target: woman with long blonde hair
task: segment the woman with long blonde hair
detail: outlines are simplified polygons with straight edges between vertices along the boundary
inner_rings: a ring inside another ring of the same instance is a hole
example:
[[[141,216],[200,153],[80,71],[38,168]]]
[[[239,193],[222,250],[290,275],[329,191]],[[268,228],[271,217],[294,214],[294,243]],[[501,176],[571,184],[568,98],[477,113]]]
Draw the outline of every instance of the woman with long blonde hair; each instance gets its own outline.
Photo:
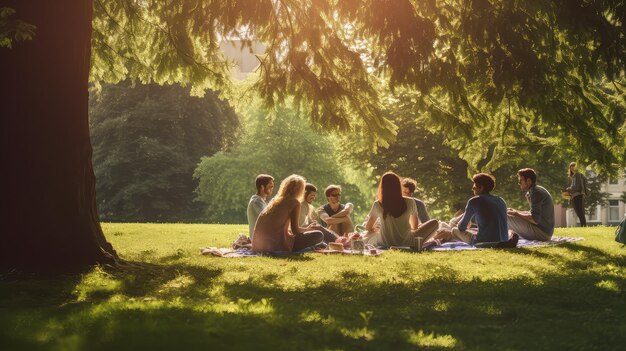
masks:
[[[301,203],[302,202],[306,183],[303,177],[294,174],[284,179],[281,183],[277,194],[260,214],[255,225],[252,243],[252,250],[258,252],[281,251],[299,251],[309,247],[315,246],[324,242],[324,235],[315,224],[304,227],[299,226],[299,218]]]

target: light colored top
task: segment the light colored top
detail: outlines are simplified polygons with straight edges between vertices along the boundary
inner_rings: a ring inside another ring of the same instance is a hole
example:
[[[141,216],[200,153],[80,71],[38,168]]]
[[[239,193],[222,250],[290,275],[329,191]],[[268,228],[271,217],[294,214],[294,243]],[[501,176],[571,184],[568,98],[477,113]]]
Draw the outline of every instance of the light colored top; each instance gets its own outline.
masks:
[[[369,218],[380,218],[380,233],[369,238],[368,236],[367,243],[376,245],[377,244],[384,246],[411,246],[411,227],[409,219],[411,215],[417,216],[417,211],[416,204],[413,198],[404,197],[403,200],[405,201],[407,208],[405,212],[398,217],[393,217],[389,212],[385,218],[383,218],[383,208],[379,201],[375,201],[369,214]]]
[[[302,200],[301,205],[299,217],[299,221],[298,222],[300,227],[306,227],[313,222],[313,218],[312,217],[315,212],[313,210],[313,206],[312,206],[307,202]]]
[[[249,227],[249,235],[251,240],[252,240],[254,228],[256,223],[257,219],[262,211],[267,205],[267,204],[263,198],[256,194],[250,198],[249,203],[247,209],[247,216]]]
[[[295,236],[290,232],[291,216],[293,212],[299,210],[299,200],[292,198],[285,199],[279,204],[274,207],[270,213],[264,210],[259,216],[254,230],[254,234],[252,240],[252,250],[257,252],[280,251],[292,251],[295,239]]]

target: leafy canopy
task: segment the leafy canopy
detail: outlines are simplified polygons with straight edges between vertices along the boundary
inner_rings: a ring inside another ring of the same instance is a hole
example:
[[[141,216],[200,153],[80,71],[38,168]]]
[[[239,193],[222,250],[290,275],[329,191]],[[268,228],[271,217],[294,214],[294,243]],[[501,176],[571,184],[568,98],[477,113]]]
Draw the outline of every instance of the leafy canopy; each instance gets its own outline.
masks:
[[[542,143],[567,145],[579,155],[580,161],[594,164],[598,169],[613,171],[614,165],[625,162],[624,68],[626,61],[625,1],[579,0],[548,1],[433,0],[423,1],[397,0],[317,0],[313,1],[267,0],[252,1],[190,0],[172,2],[150,1],[95,0],[93,77],[93,81],[116,81],[129,77],[146,82],[192,84],[196,93],[208,88],[230,93],[228,63],[220,54],[219,41],[230,38],[263,41],[268,51],[260,57],[260,78],[255,87],[270,107],[290,96],[308,105],[313,124],[356,133],[370,145],[388,145],[397,131],[395,123],[383,115],[380,100],[379,83],[393,90],[401,87],[413,93],[431,124],[449,129],[448,138],[456,150],[467,150],[463,156],[474,169],[479,165],[472,155],[497,162],[511,154],[511,135],[527,135]]]

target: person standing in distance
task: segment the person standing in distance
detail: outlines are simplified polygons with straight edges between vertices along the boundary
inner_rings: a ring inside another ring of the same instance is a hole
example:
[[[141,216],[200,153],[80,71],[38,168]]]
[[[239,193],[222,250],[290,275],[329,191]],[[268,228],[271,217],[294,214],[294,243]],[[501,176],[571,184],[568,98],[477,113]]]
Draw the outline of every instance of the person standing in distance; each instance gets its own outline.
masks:
[[[568,168],[568,175],[571,179],[571,185],[565,190],[570,194],[573,207],[576,214],[580,221],[581,227],[586,227],[586,221],[584,209],[584,200],[585,190],[584,186],[585,184],[584,177],[581,173],[577,172],[576,166],[576,162],[571,162]]]

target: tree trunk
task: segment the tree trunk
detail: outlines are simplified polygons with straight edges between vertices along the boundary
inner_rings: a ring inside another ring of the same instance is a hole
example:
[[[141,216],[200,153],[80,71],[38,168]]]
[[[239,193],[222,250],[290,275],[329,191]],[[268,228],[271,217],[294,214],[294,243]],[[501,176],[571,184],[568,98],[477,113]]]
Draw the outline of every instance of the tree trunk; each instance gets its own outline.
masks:
[[[88,82],[90,65],[92,1],[84,0],[12,0],[3,1],[3,5],[16,10],[16,17],[36,26],[36,34],[33,40],[15,43],[12,49],[0,49],[0,109],[2,142],[2,201],[0,243],[0,270],[14,269],[32,271],[66,270],[85,265],[116,262],[117,254],[103,236],[96,207],[95,180],[91,160],[91,149],[88,119]]]

